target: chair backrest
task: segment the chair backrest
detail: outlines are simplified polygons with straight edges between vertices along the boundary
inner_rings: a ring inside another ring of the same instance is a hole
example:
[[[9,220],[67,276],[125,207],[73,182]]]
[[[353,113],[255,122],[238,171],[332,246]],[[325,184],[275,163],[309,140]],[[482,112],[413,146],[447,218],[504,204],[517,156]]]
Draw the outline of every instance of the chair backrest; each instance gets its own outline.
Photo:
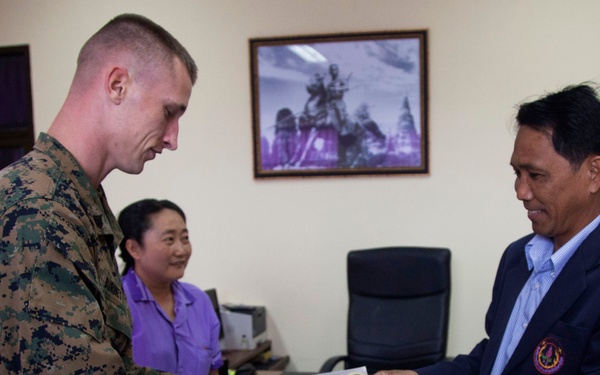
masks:
[[[348,356],[346,363],[346,368],[366,366],[370,374],[385,369],[412,369],[435,363],[443,359],[446,354],[450,299],[450,250],[442,248],[406,247],[388,247],[374,249],[350,251],[347,258],[347,269],[349,296],[349,308],[347,334]]]

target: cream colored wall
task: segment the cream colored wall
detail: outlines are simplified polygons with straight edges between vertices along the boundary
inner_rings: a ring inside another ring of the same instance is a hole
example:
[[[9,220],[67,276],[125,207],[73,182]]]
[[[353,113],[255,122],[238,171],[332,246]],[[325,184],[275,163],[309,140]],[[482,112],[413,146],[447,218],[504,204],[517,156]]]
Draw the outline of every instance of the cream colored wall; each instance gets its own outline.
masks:
[[[352,249],[392,245],[446,246],[452,249],[453,287],[449,355],[467,351],[484,336],[483,323],[498,260],[507,243],[531,231],[526,216],[512,189],[512,172],[508,162],[512,148],[511,117],[517,102],[571,83],[597,79],[600,74],[600,27],[597,21],[600,1],[581,1],[377,0],[346,0],[164,1],[0,0],[0,45],[30,44],[36,131],[46,130],[65,97],[74,69],[77,51],[86,39],[113,16],[126,11],[144,14],[170,30],[190,51],[200,66],[200,76],[181,127],[179,151],[167,152],[148,164],[140,177],[114,172],[104,183],[115,213],[132,201],[145,197],[170,198],[186,209],[195,252],[184,279],[205,288],[216,287],[222,301],[267,305],[270,337],[276,354],[291,354],[291,370],[316,371],[328,356],[344,353],[347,302],[345,256]],[[253,180],[248,37],[416,29],[429,29],[430,129],[430,176],[395,176],[264,180]]]

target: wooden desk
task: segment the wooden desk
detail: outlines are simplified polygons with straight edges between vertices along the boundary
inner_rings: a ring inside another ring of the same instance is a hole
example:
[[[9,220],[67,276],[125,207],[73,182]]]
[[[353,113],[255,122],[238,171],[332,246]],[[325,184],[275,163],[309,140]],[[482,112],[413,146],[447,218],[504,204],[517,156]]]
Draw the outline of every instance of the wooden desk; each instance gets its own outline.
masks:
[[[236,369],[246,363],[251,363],[259,370],[284,370],[289,362],[289,356],[271,357],[270,353],[271,345],[271,340],[266,340],[256,346],[256,348],[249,350],[226,350],[222,352],[223,358],[228,360],[228,365],[229,369]]]

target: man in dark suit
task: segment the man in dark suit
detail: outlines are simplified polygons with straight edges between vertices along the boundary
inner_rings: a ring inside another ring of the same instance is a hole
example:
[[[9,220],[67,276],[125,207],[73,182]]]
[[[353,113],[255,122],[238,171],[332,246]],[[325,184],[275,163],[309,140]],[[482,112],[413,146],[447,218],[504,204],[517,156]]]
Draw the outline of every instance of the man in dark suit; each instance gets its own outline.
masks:
[[[485,328],[489,337],[477,344],[469,355],[458,355],[454,360],[415,370],[380,371],[377,375],[484,374],[600,374],[600,229],[598,225],[600,221],[600,103],[596,91],[588,85],[570,86],[532,102],[521,105],[516,117],[518,130],[510,163],[515,171],[515,188],[518,199],[522,201],[532,223],[533,233],[512,243],[503,254],[494,283],[492,301],[486,316]]]

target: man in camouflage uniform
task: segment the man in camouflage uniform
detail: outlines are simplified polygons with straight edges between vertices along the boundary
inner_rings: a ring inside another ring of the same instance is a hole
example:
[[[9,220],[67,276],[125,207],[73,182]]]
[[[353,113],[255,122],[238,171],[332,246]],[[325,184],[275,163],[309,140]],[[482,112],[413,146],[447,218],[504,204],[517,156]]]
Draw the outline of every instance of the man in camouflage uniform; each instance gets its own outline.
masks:
[[[77,69],[70,91],[61,110],[46,133],[40,134],[33,151],[0,172],[0,319],[1,325],[0,374],[28,373],[97,374],[154,373],[133,365],[131,345],[131,319],[117,269],[114,252],[123,235],[108,205],[100,182],[115,168],[128,173],[141,173],[144,163],[166,148],[172,150],[177,148],[178,122],[188,103],[197,75],[196,65],[183,46],[161,27],[139,15],[121,15],[109,22],[85,44],[79,55]]]

